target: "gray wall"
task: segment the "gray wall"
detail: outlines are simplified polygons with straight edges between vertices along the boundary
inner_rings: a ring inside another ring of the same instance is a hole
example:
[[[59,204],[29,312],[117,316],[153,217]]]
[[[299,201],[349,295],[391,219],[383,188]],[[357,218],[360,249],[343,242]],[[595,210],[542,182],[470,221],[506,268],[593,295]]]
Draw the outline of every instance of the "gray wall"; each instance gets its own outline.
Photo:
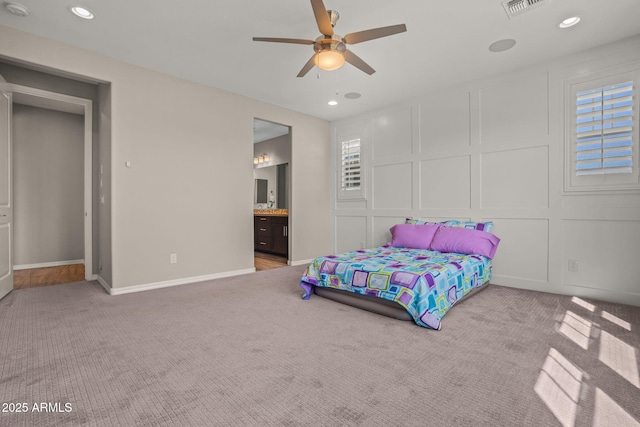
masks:
[[[357,249],[362,241],[368,246],[376,246],[390,241],[389,228],[409,215],[434,220],[459,219],[478,221],[490,220],[495,222],[495,232],[502,240],[494,261],[492,283],[640,305],[640,264],[636,261],[640,250],[640,191],[569,192],[564,188],[565,160],[565,135],[569,135],[572,127],[565,123],[565,109],[572,105],[572,100],[564,98],[566,82],[573,78],[601,72],[614,73],[630,69],[640,70],[640,36],[527,69],[445,89],[333,124],[336,134],[354,125],[364,127],[366,198],[346,202],[334,198],[334,251]],[[568,271],[569,260],[578,260],[578,271]]]
[[[259,165],[255,165],[253,169],[259,169],[263,167],[267,167],[285,163],[290,163],[291,159],[291,133],[260,142],[254,144],[254,157],[258,156],[265,153],[269,154],[270,158],[269,162]]]
[[[105,82],[111,82],[111,220],[112,288],[116,292],[127,288],[175,284],[205,277],[246,272],[254,269],[253,248],[253,121],[256,117],[292,127],[291,193],[290,222],[291,239],[290,260],[294,265],[331,251],[331,241],[327,231],[331,226],[330,203],[330,126],[328,122],[289,110],[131,65],[0,25],[0,56]],[[170,264],[170,253],[178,253],[178,264]]]
[[[84,116],[15,104],[13,108],[13,146],[14,222],[14,265],[24,265],[84,259]]]

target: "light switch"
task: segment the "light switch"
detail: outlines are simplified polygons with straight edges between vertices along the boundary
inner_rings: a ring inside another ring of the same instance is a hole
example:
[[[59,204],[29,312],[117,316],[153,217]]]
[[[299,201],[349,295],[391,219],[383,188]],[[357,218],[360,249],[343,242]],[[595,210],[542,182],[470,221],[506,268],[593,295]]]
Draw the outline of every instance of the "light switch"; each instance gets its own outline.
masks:
[[[129,168],[132,166],[131,161],[126,161],[125,164],[126,167]]]

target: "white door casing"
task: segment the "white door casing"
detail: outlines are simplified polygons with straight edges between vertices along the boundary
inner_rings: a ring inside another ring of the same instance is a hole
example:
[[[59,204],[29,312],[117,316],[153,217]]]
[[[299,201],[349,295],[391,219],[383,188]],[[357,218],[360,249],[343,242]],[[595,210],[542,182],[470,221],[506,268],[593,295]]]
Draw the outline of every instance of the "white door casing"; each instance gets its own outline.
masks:
[[[11,121],[11,95],[8,85],[4,79],[0,75],[0,298],[6,296],[13,288],[12,240],[12,222],[13,214],[11,177],[12,179],[11,160],[11,131],[10,127]]]
[[[16,100],[18,96],[35,98],[46,100],[49,104],[53,103],[59,106],[53,109],[63,111],[72,112],[84,115],[84,254],[85,280],[89,281],[94,279],[93,274],[93,237],[92,232],[93,228],[92,219],[93,214],[92,199],[93,190],[92,185],[93,147],[92,143],[93,127],[92,113],[93,103],[91,100],[63,94],[15,84],[8,84],[8,88],[12,94],[15,94]],[[65,107],[60,107],[60,105],[65,105]]]

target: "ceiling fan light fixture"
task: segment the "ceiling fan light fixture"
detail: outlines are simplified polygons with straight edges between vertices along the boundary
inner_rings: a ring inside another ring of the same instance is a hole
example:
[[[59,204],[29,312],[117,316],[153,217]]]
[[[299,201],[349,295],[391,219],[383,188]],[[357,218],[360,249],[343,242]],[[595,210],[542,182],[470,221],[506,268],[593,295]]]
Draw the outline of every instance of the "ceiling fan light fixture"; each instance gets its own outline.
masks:
[[[386,26],[347,34],[343,37],[334,32],[334,27],[339,17],[338,11],[327,10],[322,0],[310,0],[316,22],[321,35],[314,40],[285,38],[253,37],[253,41],[313,45],[314,55],[309,58],[296,77],[304,77],[314,66],[327,71],[337,70],[347,62],[369,75],[374,74],[375,70],[359,57],[346,48],[346,44],[354,44],[389,36],[407,31],[405,24]],[[543,0],[521,0],[525,1],[545,1]]]
[[[343,54],[334,50],[324,50],[317,53],[314,59],[315,65],[324,70],[331,71],[338,69],[344,65],[345,61]]]

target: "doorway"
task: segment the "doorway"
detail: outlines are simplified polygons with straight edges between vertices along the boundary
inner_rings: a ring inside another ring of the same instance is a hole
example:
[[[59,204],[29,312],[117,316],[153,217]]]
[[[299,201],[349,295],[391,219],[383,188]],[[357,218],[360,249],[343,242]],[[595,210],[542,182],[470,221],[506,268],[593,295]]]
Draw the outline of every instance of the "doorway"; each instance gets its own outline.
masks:
[[[93,242],[92,235],[92,100],[85,99],[14,84],[9,84],[12,99],[13,151],[13,208],[14,228],[13,250],[14,289],[57,284],[92,279]]]
[[[256,270],[262,270],[280,267],[288,265],[289,261],[291,235],[289,226],[290,222],[291,190],[290,168],[291,164],[291,130],[289,126],[265,120],[254,118],[253,128],[254,166],[253,170],[254,186],[253,206],[254,212],[254,263]]]

